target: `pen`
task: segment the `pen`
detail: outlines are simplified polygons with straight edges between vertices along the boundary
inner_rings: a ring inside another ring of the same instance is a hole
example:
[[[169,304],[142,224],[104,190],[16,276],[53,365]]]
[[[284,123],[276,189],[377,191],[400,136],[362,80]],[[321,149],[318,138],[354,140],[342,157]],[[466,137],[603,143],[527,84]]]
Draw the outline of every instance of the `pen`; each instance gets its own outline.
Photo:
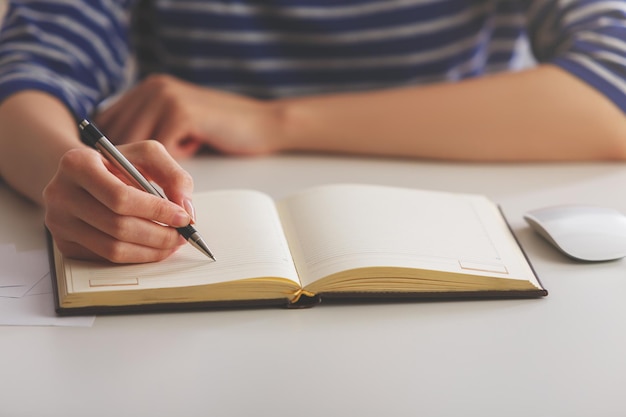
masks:
[[[90,145],[96,149],[106,158],[111,162],[134,183],[142,189],[149,193],[162,198],[166,198],[163,194],[148,181],[130,162],[93,124],[86,120],[82,120],[79,124],[81,137]],[[179,234],[183,236],[188,242],[200,251],[215,261],[215,258],[211,252],[203,239],[193,226],[190,224],[184,227],[180,227],[176,228]]]

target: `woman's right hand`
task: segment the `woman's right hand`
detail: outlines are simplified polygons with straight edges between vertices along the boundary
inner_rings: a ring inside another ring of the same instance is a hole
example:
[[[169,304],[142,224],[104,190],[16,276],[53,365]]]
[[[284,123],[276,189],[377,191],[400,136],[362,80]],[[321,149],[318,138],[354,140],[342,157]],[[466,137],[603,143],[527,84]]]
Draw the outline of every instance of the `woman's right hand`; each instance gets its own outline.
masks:
[[[83,259],[103,259],[118,263],[152,262],[166,258],[187,242],[178,234],[175,228],[185,226],[193,221],[194,215],[191,199],[193,184],[191,176],[177,164],[160,143],[153,141],[144,141],[118,147],[124,154],[146,177],[159,185],[168,197],[169,201],[138,189],[131,185],[117,169],[96,151],[89,148],[78,148],[68,151],[61,159],[56,173],[44,190],[45,222],[59,248],[66,256]]]

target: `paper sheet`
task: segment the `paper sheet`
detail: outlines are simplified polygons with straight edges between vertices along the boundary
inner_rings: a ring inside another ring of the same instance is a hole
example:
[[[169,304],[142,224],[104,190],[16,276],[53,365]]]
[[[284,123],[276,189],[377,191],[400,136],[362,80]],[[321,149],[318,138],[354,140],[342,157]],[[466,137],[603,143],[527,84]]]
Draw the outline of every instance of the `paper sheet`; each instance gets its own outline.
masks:
[[[46,251],[41,250],[18,252],[13,245],[1,245],[0,250],[0,325],[31,326],[61,326],[88,327],[93,325],[95,316],[60,317],[55,314],[53,301],[52,286]]]

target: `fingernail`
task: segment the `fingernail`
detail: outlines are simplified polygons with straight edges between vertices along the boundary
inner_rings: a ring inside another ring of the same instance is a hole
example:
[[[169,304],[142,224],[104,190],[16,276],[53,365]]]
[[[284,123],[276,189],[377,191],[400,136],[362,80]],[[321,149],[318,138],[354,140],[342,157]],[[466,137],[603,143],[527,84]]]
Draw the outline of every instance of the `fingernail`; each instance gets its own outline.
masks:
[[[186,211],[180,210],[174,216],[173,222],[174,222],[173,226],[178,227],[180,227],[187,226],[192,220],[190,216]]]
[[[183,201],[183,205],[185,209],[189,215],[191,219],[191,223],[195,223],[196,220],[195,209],[191,201],[191,199],[184,199]]]

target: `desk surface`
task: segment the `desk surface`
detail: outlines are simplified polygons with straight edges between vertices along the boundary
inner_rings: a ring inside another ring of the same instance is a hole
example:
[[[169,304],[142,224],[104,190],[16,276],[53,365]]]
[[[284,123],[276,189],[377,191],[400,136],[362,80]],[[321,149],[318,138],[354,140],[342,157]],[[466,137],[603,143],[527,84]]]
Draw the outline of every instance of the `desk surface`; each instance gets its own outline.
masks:
[[[618,164],[537,164],[505,165],[461,164],[314,156],[287,156],[252,159],[237,159],[203,156],[183,164],[194,176],[197,190],[240,187],[260,189],[278,198],[309,185],[338,182],[361,182],[486,194],[502,207],[550,294],[546,299],[403,303],[341,306],[329,305],[303,310],[270,309],[175,313],[98,317],[92,328],[26,327],[0,327],[0,416],[210,416],[294,415],[405,416],[626,416],[626,331],[626,260],[592,265],[576,263],[559,254],[527,227],[521,216],[526,210],[552,204],[581,202],[610,206],[626,212],[626,166]],[[0,184],[0,244],[13,243],[20,250],[44,248],[42,211]]]

